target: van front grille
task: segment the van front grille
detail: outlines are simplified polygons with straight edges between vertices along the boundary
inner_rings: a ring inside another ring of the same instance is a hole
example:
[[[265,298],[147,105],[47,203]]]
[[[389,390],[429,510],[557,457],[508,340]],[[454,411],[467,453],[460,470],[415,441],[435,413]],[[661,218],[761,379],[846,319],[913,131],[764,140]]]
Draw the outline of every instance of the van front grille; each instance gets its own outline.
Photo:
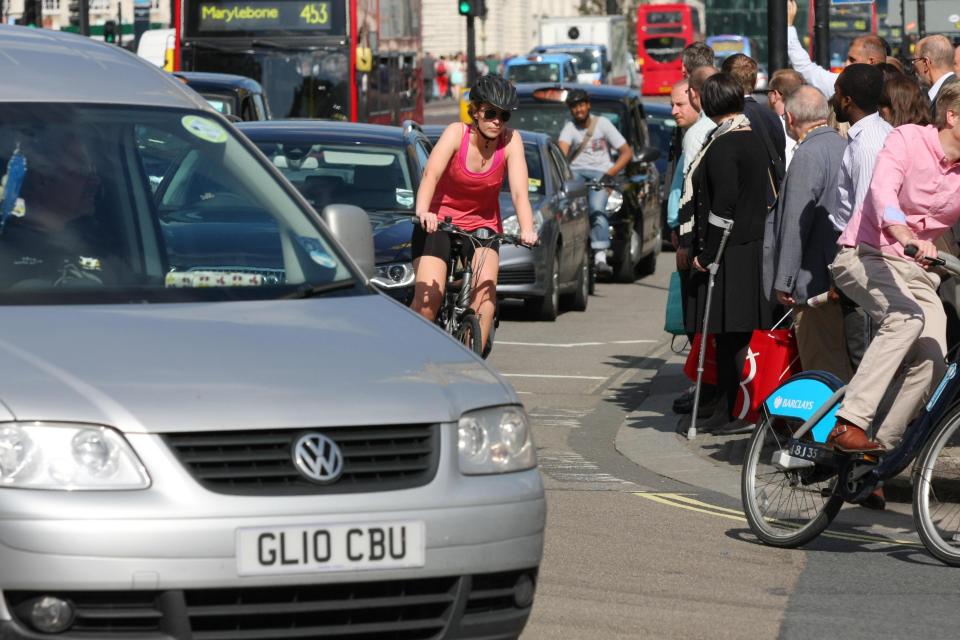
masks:
[[[428,484],[436,474],[440,447],[439,425],[394,425],[388,426],[321,428],[316,429],[235,431],[174,433],[163,435],[166,443],[198,482],[211,491],[229,494],[258,495],[335,494],[408,489]],[[339,480],[329,484],[318,484],[309,480],[297,470],[292,453],[295,442],[306,433],[325,435],[337,444],[344,456],[344,468]]]

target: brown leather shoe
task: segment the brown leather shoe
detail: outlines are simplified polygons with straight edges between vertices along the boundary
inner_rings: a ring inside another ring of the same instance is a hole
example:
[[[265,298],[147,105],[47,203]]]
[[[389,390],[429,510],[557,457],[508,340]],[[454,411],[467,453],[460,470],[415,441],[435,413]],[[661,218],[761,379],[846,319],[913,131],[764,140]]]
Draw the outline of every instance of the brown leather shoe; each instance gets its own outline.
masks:
[[[885,447],[880,443],[870,439],[864,430],[856,426],[838,422],[827,438],[827,446],[843,452],[852,453],[882,453],[886,451]]]
[[[885,495],[882,487],[878,487],[859,504],[866,508],[876,510],[885,510]]]

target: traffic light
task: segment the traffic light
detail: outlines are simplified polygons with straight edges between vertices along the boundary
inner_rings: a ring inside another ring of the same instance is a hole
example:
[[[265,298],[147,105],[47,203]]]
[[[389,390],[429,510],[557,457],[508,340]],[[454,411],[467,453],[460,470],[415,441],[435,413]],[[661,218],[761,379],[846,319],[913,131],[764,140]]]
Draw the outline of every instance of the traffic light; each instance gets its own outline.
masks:
[[[88,0],[70,0],[68,7],[69,11],[69,24],[76,29],[77,32],[83,35],[89,35],[89,27]]]
[[[482,18],[486,16],[485,0],[458,0],[458,10],[459,14],[465,16]]]
[[[120,41],[120,37],[121,29],[115,20],[107,20],[103,26],[103,34],[104,42],[109,43],[118,44]]]

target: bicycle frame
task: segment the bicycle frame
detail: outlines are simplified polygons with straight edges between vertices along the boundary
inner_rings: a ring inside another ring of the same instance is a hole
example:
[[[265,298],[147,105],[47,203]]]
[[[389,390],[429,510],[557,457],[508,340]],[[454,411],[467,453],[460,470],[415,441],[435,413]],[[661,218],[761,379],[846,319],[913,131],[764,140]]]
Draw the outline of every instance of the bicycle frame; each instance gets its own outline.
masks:
[[[464,313],[469,308],[473,287],[473,270],[472,259],[468,260],[463,249],[465,238],[456,238],[452,238],[451,254],[447,266],[447,282],[441,311],[437,316],[438,323],[451,335],[455,332]],[[458,278],[462,281],[459,291],[456,291],[455,285]],[[462,271],[457,272],[458,265],[462,260],[463,266]]]
[[[788,450],[794,464],[799,464],[800,460],[840,468],[852,461],[879,459],[876,464],[870,463],[870,468],[856,478],[871,490],[879,482],[896,476],[910,465],[936,430],[942,418],[954,404],[960,392],[960,376],[957,376],[958,362],[954,361],[949,365],[936,390],[918,416],[912,420],[906,431],[904,438],[896,448],[881,456],[835,452],[821,447],[826,438],[815,437],[816,445],[800,440],[819,425],[831,425],[835,422],[834,415],[845,394],[845,386],[839,387],[809,415],[788,441]],[[763,411],[768,421],[776,418],[798,419],[796,412],[788,413],[783,409],[791,410],[792,406],[784,407],[787,402],[794,403],[793,399],[783,400],[785,393],[795,393],[799,382],[812,381],[824,383],[839,381],[823,372],[806,372],[792,378],[772,393],[763,406]],[[858,497],[865,492],[862,488],[855,495],[846,497]]]

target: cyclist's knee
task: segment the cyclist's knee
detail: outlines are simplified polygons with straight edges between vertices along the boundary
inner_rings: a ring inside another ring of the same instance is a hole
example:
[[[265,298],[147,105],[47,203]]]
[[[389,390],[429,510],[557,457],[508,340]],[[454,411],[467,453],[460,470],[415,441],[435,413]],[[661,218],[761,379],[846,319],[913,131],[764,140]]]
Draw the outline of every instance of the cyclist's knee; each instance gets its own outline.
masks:
[[[415,289],[411,305],[412,310],[430,320],[435,320],[443,297],[443,293],[439,286],[435,284],[431,285],[426,283],[417,283]]]

